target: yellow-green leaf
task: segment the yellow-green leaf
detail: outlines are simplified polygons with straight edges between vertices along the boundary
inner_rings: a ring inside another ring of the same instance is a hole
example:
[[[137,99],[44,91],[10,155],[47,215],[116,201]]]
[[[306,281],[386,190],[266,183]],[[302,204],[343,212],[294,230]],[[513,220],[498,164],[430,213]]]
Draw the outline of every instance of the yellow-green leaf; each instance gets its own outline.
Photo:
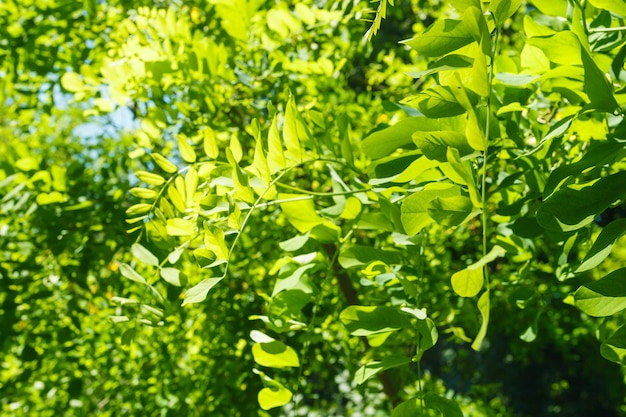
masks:
[[[166,172],[171,173],[177,172],[177,168],[174,164],[169,161],[162,155],[158,153],[152,153],[151,156],[152,158],[158,166]]]
[[[195,163],[196,159],[196,152],[184,136],[180,136],[177,138],[178,142],[178,146],[180,154],[183,160],[188,163]]]
[[[194,222],[186,219],[175,218],[173,219],[168,219],[166,225],[166,229],[167,233],[171,236],[186,236],[193,235],[196,231],[196,227]]]

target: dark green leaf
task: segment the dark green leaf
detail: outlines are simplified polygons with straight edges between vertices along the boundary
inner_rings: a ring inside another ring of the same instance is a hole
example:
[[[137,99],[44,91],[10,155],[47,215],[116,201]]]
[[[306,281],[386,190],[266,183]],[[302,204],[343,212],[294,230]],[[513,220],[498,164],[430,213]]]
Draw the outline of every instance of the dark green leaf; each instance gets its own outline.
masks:
[[[358,369],[355,373],[355,382],[360,385],[376,374],[385,370],[400,366],[407,365],[411,359],[404,356],[389,356],[380,361],[376,361],[370,362]]]
[[[587,271],[596,267],[609,255],[615,242],[626,233],[626,219],[618,219],[605,226],[595,241],[583,260],[580,266],[576,269],[576,273]]]
[[[539,208],[537,212],[537,221],[544,228],[556,231],[574,231],[589,224],[610,205],[626,197],[626,170],[603,178],[592,184],[578,190],[570,187],[565,187],[553,193]]]

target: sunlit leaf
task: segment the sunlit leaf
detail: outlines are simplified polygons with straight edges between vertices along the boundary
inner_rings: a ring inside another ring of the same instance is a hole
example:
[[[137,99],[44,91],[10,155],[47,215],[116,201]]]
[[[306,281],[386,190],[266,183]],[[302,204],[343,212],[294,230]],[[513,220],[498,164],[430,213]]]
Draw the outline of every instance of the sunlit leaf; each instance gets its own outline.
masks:
[[[373,361],[364,365],[355,372],[355,382],[360,385],[377,374],[385,370],[408,364],[411,359],[404,356],[389,356],[380,361]]]
[[[262,366],[274,368],[299,367],[300,363],[296,351],[292,348],[277,340],[272,340],[272,341],[260,343],[255,343],[252,348],[252,354],[256,363]]]
[[[445,55],[473,42],[475,42],[471,32],[461,20],[443,19],[437,21],[426,29],[423,33],[418,35],[413,38],[403,42],[415,50],[421,55],[427,57],[437,57]]]
[[[121,274],[125,277],[133,281],[144,284],[148,284],[146,280],[142,275],[135,271],[135,269],[129,265],[125,263],[119,263],[119,269]]]
[[[165,179],[161,176],[157,174],[152,173],[145,171],[136,171],[135,174],[139,180],[151,185],[155,185],[157,186],[162,184],[165,183]]]
[[[196,153],[192,146],[191,146],[187,140],[187,138],[181,135],[177,138],[179,151],[182,158],[185,162],[190,163],[195,163],[196,159]]]
[[[626,324],[618,328],[615,332],[604,341],[600,347],[600,352],[605,359],[622,365],[626,365]]]
[[[576,273],[587,271],[592,269],[599,265],[610,253],[614,245],[620,237],[626,234],[626,219],[618,219],[605,226],[587,253],[580,266],[576,269]]]
[[[172,236],[187,236],[195,234],[197,230],[194,222],[190,220],[178,218],[168,219],[166,227],[167,233]]]
[[[480,297],[477,304],[480,313],[482,318],[481,325],[478,333],[471,345],[472,349],[476,350],[476,351],[480,350],[483,341],[486,335],[490,319],[490,291],[486,290]]]
[[[151,156],[155,163],[162,169],[166,172],[169,173],[174,173],[178,171],[177,167],[172,163],[169,161],[162,155],[158,153],[152,153]]]
[[[165,267],[160,270],[160,275],[164,280],[170,284],[178,287],[183,284],[180,277],[180,271],[176,268],[169,267]]]
[[[189,304],[195,303],[199,303],[205,300],[209,292],[216,285],[224,278],[220,277],[218,278],[208,278],[203,280],[191,288],[185,291],[184,302],[183,300],[182,306]]]
[[[620,268],[608,274],[599,280],[591,282],[580,287],[574,294],[575,306],[588,315],[595,317],[604,317],[609,316],[621,311],[626,308],[626,268]]]
[[[392,307],[380,306],[349,306],[341,312],[340,319],[350,333],[355,336],[364,336],[395,331],[405,328],[411,328],[411,323],[408,317],[397,309]]]
[[[131,250],[136,259],[148,265],[157,266],[159,263],[158,258],[142,245],[138,243],[136,243],[131,246]]]

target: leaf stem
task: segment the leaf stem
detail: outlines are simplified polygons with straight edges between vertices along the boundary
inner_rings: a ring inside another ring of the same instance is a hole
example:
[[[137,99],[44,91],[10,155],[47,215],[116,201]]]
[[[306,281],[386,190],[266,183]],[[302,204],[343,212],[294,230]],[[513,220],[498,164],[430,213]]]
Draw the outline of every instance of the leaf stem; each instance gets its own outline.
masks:
[[[351,190],[340,192],[321,192],[308,190],[282,183],[277,183],[277,186],[299,192],[305,194],[313,196],[329,197],[336,196],[347,195],[351,195],[361,193],[366,193],[374,189],[365,189]]]
[[[482,211],[481,215],[482,231],[482,256],[485,257],[488,252],[488,243],[487,239],[488,233],[488,228],[487,224],[488,220],[487,206],[487,172],[489,151],[491,112],[491,98],[494,73],[494,63],[497,52],[498,39],[499,33],[498,27],[496,21],[493,45],[491,49],[490,64],[488,77],[489,93],[487,97],[487,113],[485,119],[485,138],[486,144],[483,156],[481,183],[481,193]],[[483,270],[487,291],[490,287],[487,265],[484,265]],[[495,21],[495,16],[493,16]]]

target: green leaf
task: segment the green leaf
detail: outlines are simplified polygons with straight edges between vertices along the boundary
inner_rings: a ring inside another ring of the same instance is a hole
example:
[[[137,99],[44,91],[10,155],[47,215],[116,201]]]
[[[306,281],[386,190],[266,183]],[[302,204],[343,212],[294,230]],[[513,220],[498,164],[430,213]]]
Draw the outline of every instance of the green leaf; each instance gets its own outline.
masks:
[[[531,155],[541,150],[544,145],[548,142],[555,138],[564,135],[568,131],[574,120],[575,115],[571,115],[565,117],[556,123],[551,126],[548,132],[545,137],[543,137],[537,146],[524,154],[526,156]]]
[[[622,0],[588,0],[594,7],[606,10],[618,15],[622,16],[626,16],[626,1]]]
[[[247,174],[240,167],[232,153],[230,148],[227,148],[226,151],[227,158],[233,170],[234,197],[248,203],[253,203],[255,199],[254,194],[252,190],[249,185],[248,178]]]
[[[264,410],[268,410],[274,408],[283,406],[287,404],[291,401],[292,395],[291,391],[285,388],[281,384],[277,387],[267,388],[263,388],[258,395],[258,400],[260,407]]]
[[[462,20],[442,19],[437,21],[423,32],[423,33],[403,42],[416,51],[421,55],[425,57],[439,57],[445,55],[471,43],[475,40],[471,32],[466,26]]]
[[[389,356],[380,361],[373,361],[364,365],[355,372],[355,382],[359,385],[363,383],[380,372],[396,367],[405,365],[410,363],[410,358],[403,356]]]
[[[156,266],[160,265],[157,257],[153,255],[150,251],[140,244],[136,243],[131,246],[131,251],[135,258],[144,263],[148,265]]]
[[[212,278],[208,278],[203,280],[185,292],[184,300],[182,306],[189,304],[203,302],[206,298],[210,290],[224,278],[220,277],[216,278],[214,277]]]
[[[436,197],[429,202],[427,209],[429,216],[438,223],[444,226],[451,227],[457,226],[463,223],[479,213],[473,211],[473,205],[470,199],[464,196],[453,196],[451,197]]]
[[[418,332],[418,338],[417,353],[416,360],[421,360],[423,353],[427,350],[434,346],[438,340],[438,332],[435,324],[430,318],[426,318],[422,320],[418,320],[416,328]]]
[[[451,279],[453,290],[459,295],[463,297],[474,297],[479,293],[483,286],[484,281],[483,268],[469,268],[464,269],[453,274]]]
[[[621,311],[626,308],[626,268],[621,268],[610,273],[599,280],[581,286],[574,294],[574,305],[586,314],[595,317],[604,317],[612,315]]]
[[[436,198],[444,198],[457,196],[461,196],[461,188],[453,184],[437,183],[432,183],[425,186],[423,190],[415,192],[403,200],[401,208],[401,220],[405,230],[408,235],[412,236],[418,233],[425,227],[435,220],[429,215],[428,208],[431,202]]]
[[[121,343],[126,346],[130,345],[133,340],[135,339],[137,331],[137,327],[132,327],[125,330],[121,337]]]
[[[180,274],[180,270],[176,268],[170,267],[165,267],[160,270],[160,276],[167,282],[172,285],[179,287],[183,284],[181,280]]]
[[[36,158],[30,157],[25,157],[18,159],[15,163],[15,167],[22,171],[26,171],[24,172],[35,170],[39,168],[39,162]]]
[[[457,402],[448,399],[432,393],[427,393],[417,397],[406,401],[400,404],[396,407],[390,417],[414,417],[422,415],[422,402],[424,407],[438,411],[443,417],[463,417],[463,414]]]
[[[283,241],[279,243],[280,248],[284,250],[289,252],[296,251],[302,248],[310,238],[309,232],[302,235],[297,235],[290,239]]]
[[[560,166],[551,172],[545,184],[543,192],[544,198],[548,198],[561,184],[568,177],[582,173],[585,170],[592,167],[601,166],[611,162],[620,151],[624,148],[624,144],[613,142],[600,142],[598,143],[591,143],[584,156],[577,162]]]
[[[398,156],[387,157],[379,160],[373,164],[374,173],[372,174],[373,178],[369,181],[371,185],[385,184],[390,182],[399,183],[408,183],[427,170],[440,165],[438,161],[433,161],[421,155],[416,151],[410,151]]]
[[[152,207],[152,205],[148,204],[140,203],[142,204],[137,204],[133,205],[126,210],[126,215],[129,217],[136,217],[136,216],[148,213]]]
[[[381,261],[388,265],[398,264],[402,261],[399,252],[378,249],[370,246],[365,246],[355,245],[341,251],[338,260],[339,264],[346,269],[359,266],[363,266],[375,261]]]
[[[452,93],[450,87],[437,85],[426,90],[414,96],[409,97],[403,100],[402,103],[416,107],[427,117],[432,118],[439,118],[457,116],[465,113],[465,108],[459,104],[455,97]]]
[[[537,7],[542,13],[548,15],[561,17],[566,16],[568,7],[568,0],[533,0],[533,5]]]
[[[158,196],[158,192],[154,191],[154,190],[138,187],[134,187],[129,190],[130,194],[136,197],[143,199],[151,200],[156,198]]]
[[[622,365],[626,365],[626,325],[622,325],[609,337],[600,345],[600,352],[603,357],[608,360]]]
[[[237,165],[242,160],[243,156],[243,150],[237,134],[233,133],[231,136],[228,151],[230,151],[230,154]]]
[[[194,222],[190,220],[178,218],[172,219],[167,219],[166,224],[166,229],[167,233],[171,236],[189,236],[195,234],[197,231],[196,226]]]
[[[206,223],[204,229],[204,243],[206,248],[215,254],[218,260],[228,260],[229,256],[229,250],[226,244],[223,230],[213,225]]]
[[[442,130],[437,132],[415,132],[413,135],[413,141],[428,159],[432,159],[441,162],[448,162],[447,150],[451,147],[457,149],[460,156],[466,156],[474,153],[474,149],[468,144],[464,134],[459,132],[455,132]]]
[[[468,68],[472,67],[473,59],[464,55],[455,54],[451,54],[443,57],[436,61],[429,64],[426,70],[412,72],[408,72],[407,75],[415,78],[419,78],[442,71],[448,71],[463,68]],[[434,86],[428,90],[435,89],[441,86]],[[406,100],[402,100],[403,103]]]
[[[179,151],[181,156],[184,161],[191,164],[196,162],[196,153],[192,146],[190,145],[185,137],[181,135],[177,138]]]
[[[267,159],[270,172],[273,174],[284,169],[286,165],[284,153],[278,127],[277,117],[276,114],[273,118],[268,134],[268,154]]]
[[[147,282],[145,278],[137,272],[129,265],[125,263],[119,263],[119,268],[121,275],[133,281],[143,284],[147,284]]]
[[[581,264],[574,272],[578,273],[590,270],[599,265],[610,253],[615,242],[626,233],[626,219],[618,219],[605,226],[586,255]]]
[[[283,127],[283,136],[286,148],[285,157],[297,163],[304,161],[304,151],[302,143],[310,140],[308,130],[306,129],[296,105],[293,96],[290,96],[286,107],[284,124]]]
[[[85,89],[85,85],[82,79],[78,73],[74,72],[65,72],[61,77],[60,83],[63,88],[68,91],[75,93],[83,91]]]
[[[308,196],[295,194],[281,194],[278,195],[279,201],[292,200],[295,201],[281,202],[280,205],[281,209],[289,222],[293,226],[301,233],[305,233],[309,231],[315,226],[324,222],[324,221],[316,212],[313,199],[309,198]]]
[[[178,190],[176,186],[170,185],[167,189],[167,193],[170,199],[170,201],[174,206],[180,213],[185,213],[187,208],[186,204],[181,194]]]
[[[522,0],[492,0],[489,5],[489,8],[492,12],[496,21],[497,25],[501,27],[504,24],[505,20],[512,16],[517,10],[521,6]]]
[[[487,144],[487,140],[478,121],[474,105],[469,98],[468,93],[462,82],[458,73],[454,73],[454,76],[450,78],[450,82],[451,90],[457,101],[460,105],[464,107],[467,113],[467,121],[465,129],[465,135],[470,146],[477,151],[482,151],[486,149]]]
[[[460,155],[458,149],[454,147],[448,147],[446,150],[446,157],[452,169],[459,177],[468,188],[468,190],[472,204],[476,207],[482,207],[481,197],[476,186],[476,181],[474,177],[474,173],[468,162],[461,161]],[[459,181],[452,179],[456,182]]]
[[[304,322],[305,318],[301,310],[305,306],[313,299],[312,291],[309,289],[305,291],[298,289],[290,289],[279,292],[273,296],[267,308],[268,315],[270,320],[270,327],[277,332],[284,332],[303,328],[306,326]]]
[[[464,269],[453,274],[452,279],[452,285],[455,292],[462,297],[472,297],[478,294],[482,288],[484,278],[483,271],[483,267],[497,258],[505,255],[505,249],[497,245],[495,245],[489,253],[476,262],[470,265]]]
[[[476,337],[471,346],[474,350],[478,351],[479,350],[486,335],[490,318],[490,291],[486,290],[481,296],[478,301],[477,305],[482,318],[481,325],[478,333]]]
[[[366,336],[383,333],[396,331],[405,328],[411,328],[411,323],[408,317],[397,309],[392,307],[382,306],[350,306],[341,312],[340,319],[350,333],[355,336]]]
[[[536,215],[538,223],[546,229],[556,231],[571,231],[579,229],[591,223],[603,211],[612,204],[626,197],[626,170],[600,179],[593,184],[580,189],[574,189],[570,187],[565,187],[553,193],[539,208]]]
[[[581,47],[579,39],[572,31],[565,30],[556,33],[550,36],[533,37],[527,40],[528,44],[539,48],[547,56],[549,60],[557,64],[566,65],[575,65],[581,63]]]
[[[145,171],[136,171],[135,174],[139,180],[144,182],[148,184],[158,186],[163,184],[166,180],[161,176],[157,174],[152,173]]]
[[[298,290],[308,294],[313,293],[313,287],[311,282],[306,273],[310,269],[315,267],[316,263],[308,263],[293,270],[289,268],[281,268],[281,272],[274,286],[272,297],[276,297],[277,294],[283,291],[290,290]],[[300,296],[300,294],[296,294],[296,296]]]
[[[158,166],[166,172],[169,173],[174,173],[178,171],[177,167],[172,163],[165,158],[165,157],[158,153],[152,153],[151,156],[152,158]]]
[[[620,107],[613,94],[612,88],[604,74],[599,68],[589,53],[585,48],[580,48],[582,62],[585,70],[584,83],[584,90],[590,100],[590,106],[586,108],[612,113]]]
[[[272,341],[260,343],[255,343],[252,348],[252,352],[255,362],[260,365],[266,367],[276,368],[299,367],[300,363],[297,354],[294,349],[277,340],[272,340]]]
[[[215,132],[209,127],[205,127],[202,132],[203,142],[203,146],[205,154],[211,159],[216,159],[219,155],[219,149],[217,143]]]

